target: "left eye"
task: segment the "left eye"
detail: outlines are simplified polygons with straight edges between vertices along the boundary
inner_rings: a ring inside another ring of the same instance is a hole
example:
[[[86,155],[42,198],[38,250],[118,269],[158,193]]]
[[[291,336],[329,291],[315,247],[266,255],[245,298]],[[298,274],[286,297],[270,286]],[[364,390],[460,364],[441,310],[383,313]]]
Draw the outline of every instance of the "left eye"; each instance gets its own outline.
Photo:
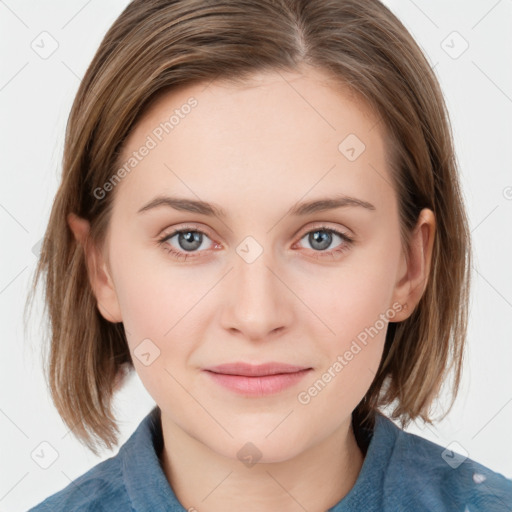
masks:
[[[324,251],[332,244],[334,237],[339,238],[345,245],[349,244],[352,240],[346,235],[335,230],[327,228],[317,228],[317,229],[310,231],[304,235],[301,239],[302,240],[306,239],[311,246],[312,249],[316,251],[328,252],[330,251]]]

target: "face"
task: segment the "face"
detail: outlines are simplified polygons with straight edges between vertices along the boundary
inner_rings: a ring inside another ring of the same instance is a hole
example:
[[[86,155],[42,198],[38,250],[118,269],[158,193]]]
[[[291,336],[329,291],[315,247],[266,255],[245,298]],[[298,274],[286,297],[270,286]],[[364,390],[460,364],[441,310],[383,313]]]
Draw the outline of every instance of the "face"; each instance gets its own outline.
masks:
[[[351,94],[316,70],[299,73],[260,73],[242,86],[221,82],[189,86],[162,96],[148,111],[129,136],[120,159],[121,181],[114,188],[115,199],[106,246],[112,295],[99,296],[100,309],[123,322],[136,372],[162,411],[163,424],[181,431],[218,453],[231,458],[249,441],[261,452],[261,463],[289,460],[349,425],[352,411],[367,392],[380,363],[388,322],[400,320],[402,285],[406,269],[401,247],[397,201],[387,163],[384,136],[377,118]]]

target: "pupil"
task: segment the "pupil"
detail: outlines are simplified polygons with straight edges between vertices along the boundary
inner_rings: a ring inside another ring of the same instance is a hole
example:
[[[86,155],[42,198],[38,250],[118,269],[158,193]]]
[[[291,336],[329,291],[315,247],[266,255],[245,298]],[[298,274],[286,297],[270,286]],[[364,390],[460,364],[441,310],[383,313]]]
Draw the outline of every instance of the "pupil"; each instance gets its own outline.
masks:
[[[185,233],[180,233],[178,238],[179,242],[181,248],[185,250],[194,250],[200,247],[202,240],[202,234],[197,232],[183,232]]]
[[[316,243],[321,242],[315,247],[318,249],[324,249],[328,248],[331,242],[332,236],[331,234],[324,230],[320,230],[314,232],[310,234],[310,244],[314,249]]]

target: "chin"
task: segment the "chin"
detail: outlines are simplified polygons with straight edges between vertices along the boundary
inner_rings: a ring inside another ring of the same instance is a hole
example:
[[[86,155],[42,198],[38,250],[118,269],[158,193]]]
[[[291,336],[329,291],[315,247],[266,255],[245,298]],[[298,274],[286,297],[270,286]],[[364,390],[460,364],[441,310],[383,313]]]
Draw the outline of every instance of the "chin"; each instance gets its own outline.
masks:
[[[231,459],[238,460],[250,467],[254,463],[275,463],[282,462],[293,459],[309,448],[310,444],[304,438],[304,432],[299,432],[295,433],[288,430],[284,430],[279,433],[277,431],[268,435],[271,430],[266,428],[260,430],[254,428],[238,431],[231,430],[232,438],[226,439],[226,435],[215,439],[202,439],[203,443],[218,454]]]

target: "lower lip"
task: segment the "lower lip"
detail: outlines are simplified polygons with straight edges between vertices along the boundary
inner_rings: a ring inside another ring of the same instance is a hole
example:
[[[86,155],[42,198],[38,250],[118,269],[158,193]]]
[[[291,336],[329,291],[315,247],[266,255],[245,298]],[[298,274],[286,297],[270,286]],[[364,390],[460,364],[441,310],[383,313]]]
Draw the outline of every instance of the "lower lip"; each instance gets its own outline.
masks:
[[[205,371],[215,382],[239,394],[250,396],[262,396],[277,393],[298,383],[307,374],[312,370],[307,369],[296,372],[261,376],[245,376],[224,374]]]

